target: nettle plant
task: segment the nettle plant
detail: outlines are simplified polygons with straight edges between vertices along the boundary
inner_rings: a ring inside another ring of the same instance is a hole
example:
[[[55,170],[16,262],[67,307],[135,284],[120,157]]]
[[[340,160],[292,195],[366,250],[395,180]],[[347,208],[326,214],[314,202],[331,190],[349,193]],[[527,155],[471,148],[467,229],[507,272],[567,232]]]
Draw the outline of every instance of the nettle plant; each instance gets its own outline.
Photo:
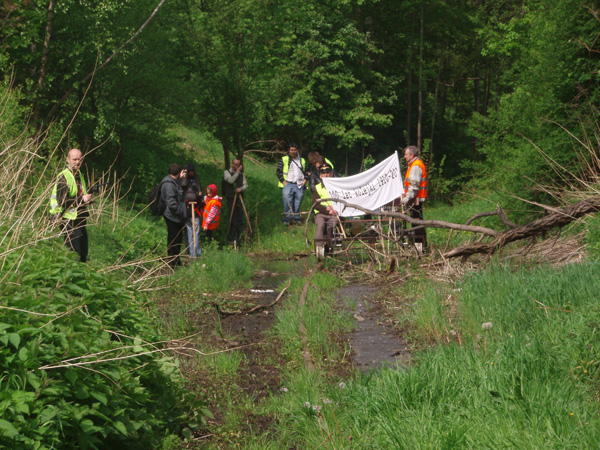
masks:
[[[94,271],[57,247],[39,243],[36,248],[7,258],[0,272],[0,285],[3,295],[0,306],[0,447],[15,449],[74,448],[147,448],[173,433],[191,435],[191,430],[202,423],[207,410],[186,396],[177,362],[166,350],[168,346],[155,332],[150,315],[136,292],[124,286],[122,282]]]

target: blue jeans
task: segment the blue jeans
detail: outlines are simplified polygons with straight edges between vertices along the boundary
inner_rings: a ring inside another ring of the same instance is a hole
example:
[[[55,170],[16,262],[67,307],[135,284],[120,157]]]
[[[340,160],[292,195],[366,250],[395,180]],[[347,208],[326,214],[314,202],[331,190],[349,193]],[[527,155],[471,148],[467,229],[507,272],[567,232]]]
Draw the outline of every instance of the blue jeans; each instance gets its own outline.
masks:
[[[194,235],[192,222],[192,218],[190,217],[185,222],[187,241],[189,255],[193,257],[200,257],[201,253],[200,240],[200,234],[201,226],[199,217],[195,217],[195,227],[197,247],[194,253]]]
[[[291,220],[300,221],[300,217],[299,213],[304,194],[304,189],[298,187],[297,183],[287,183],[283,188],[282,193],[283,197],[284,215],[283,222],[287,223]]]

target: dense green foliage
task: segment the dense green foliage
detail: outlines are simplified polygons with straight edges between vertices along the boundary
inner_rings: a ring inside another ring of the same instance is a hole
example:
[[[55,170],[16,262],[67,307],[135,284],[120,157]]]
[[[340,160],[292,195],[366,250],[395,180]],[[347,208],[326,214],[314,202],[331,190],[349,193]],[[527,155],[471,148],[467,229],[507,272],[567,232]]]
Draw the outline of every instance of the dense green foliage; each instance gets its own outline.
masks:
[[[193,404],[182,391],[183,381],[173,356],[162,350],[164,339],[157,333],[151,312],[143,304],[144,299],[121,282],[77,262],[61,248],[41,244],[18,257],[10,257],[4,264],[12,270],[4,271],[0,287],[5,298],[0,321],[0,357],[2,389],[0,393],[0,446],[13,449],[76,448],[131,448],[144,449],[158,442],[169,433],[180,433],[184,427],[197,426],[203,419],[204,412],[200,403],[196,412],[186,411]]]
[[[159,2],[156,6],[141,2],[6,2],[0,12],[0,68],[21,92],[20,102],[31,114],[30,124],[43,131],[52,123],[47,147],[51,149],[73,117],[67,137],[68,145],[90,150],[104,144],[88,156],[101,169],[114,160],[121,175],[154,172],[162,161],[174,158],[177,136],[170,133],[174,121],[201,127],[212,134],[225,150],[224,160],[251,149],[273,150],[294,139],[306,150],[319,150],[332,158],[341,171],[358,171],[363,157],[370,154],[378,160],[404,144],[418,143],[431,169],[432,197],[445,198],[463,189],[465,182],[474,178],[478,187],[500,182],[505,191],[526,195],[529,187],[546,180],[550,162],[573,165],[572,140],[559,124],[580,138],[594,126],[598,64],[597,37],[599,23],[594,8],[575,0],[497,2],[471,2],[360,0],[309,2],[291,0],[273,3],[262,0]],[[527,167],[525,175],[514,167]]]

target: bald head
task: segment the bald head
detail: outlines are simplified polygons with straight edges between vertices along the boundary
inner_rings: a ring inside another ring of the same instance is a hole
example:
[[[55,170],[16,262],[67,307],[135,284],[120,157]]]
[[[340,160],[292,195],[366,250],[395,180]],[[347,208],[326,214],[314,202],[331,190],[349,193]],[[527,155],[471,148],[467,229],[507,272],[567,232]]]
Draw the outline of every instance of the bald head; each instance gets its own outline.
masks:
[[[78,170],[79,170],[80,167],[83,159],[82,152],[78,149],[74,148],[70,150],[69,151],[67,157],[67,163],[70,170],[74,172]]]

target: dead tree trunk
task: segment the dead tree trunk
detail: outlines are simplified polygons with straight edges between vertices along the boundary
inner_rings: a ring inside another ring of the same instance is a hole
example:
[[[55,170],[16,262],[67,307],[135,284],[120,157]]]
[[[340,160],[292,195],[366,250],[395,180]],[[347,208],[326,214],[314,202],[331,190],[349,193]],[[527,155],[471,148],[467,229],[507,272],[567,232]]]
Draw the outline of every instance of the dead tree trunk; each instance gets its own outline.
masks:
[[[479,243],[462,246],[454,249],[444,254],[445,258],[467,257],[477,253],[490,255],[510,243],[516,241],[539,235],[553,228],[561,228],[570,223],[586,215],[600,211],[600,197],[594,197],[568,206],[564,209],[551,214],[523,225],[512,228],[497,235],[492,242],[486,243]]]

